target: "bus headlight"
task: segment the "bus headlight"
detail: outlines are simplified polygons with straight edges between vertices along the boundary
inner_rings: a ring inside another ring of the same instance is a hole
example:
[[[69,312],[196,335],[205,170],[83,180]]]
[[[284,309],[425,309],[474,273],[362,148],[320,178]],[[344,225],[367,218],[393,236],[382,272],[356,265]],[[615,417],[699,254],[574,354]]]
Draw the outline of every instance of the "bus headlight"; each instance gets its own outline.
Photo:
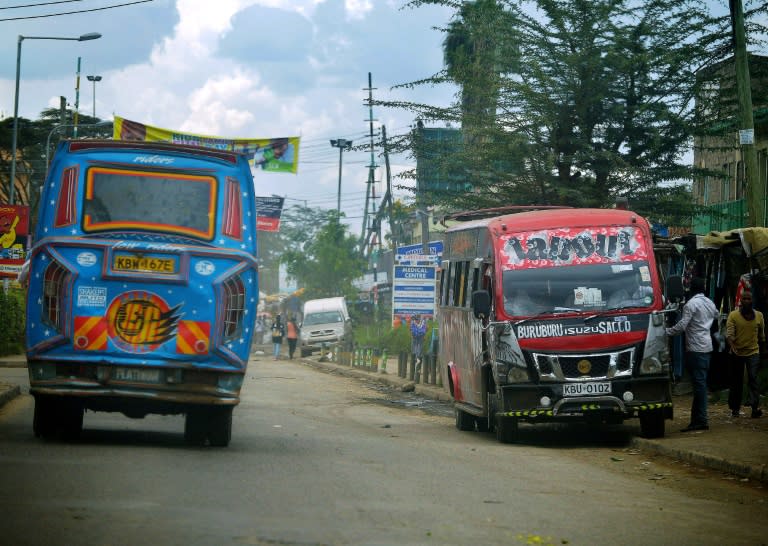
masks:
[[[640,375],[653,374],[659,374],[665,371],[665,367],[659,359],[655,357],[647,357],[642,360],[639,371]]]
[[[527,369],[515,366],[511,366],[507,374],[507,380],[509,383],[513,383],[528,382],[529,380]]]

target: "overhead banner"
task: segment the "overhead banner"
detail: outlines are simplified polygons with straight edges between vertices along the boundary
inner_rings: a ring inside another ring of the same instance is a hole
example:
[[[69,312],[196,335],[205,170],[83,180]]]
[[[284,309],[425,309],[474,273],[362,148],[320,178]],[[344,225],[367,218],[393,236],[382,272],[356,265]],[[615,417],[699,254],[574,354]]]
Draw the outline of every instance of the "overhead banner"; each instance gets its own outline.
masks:
[[[29,206],[15,205],[0,205],[0,278],[16,278],[22,267],[26,256],[29,230]]]
[[[257,231],[274,232],[278,232],[279,228],[282,209],[283,208],[284,198],[280,197],[262,197],[256,196],[257,223]]]
[[[248,138],[240,138],[232,139],[181,132],[160,128],[115,116],[113,126],[113,138],[117,140],[137,140],[157,142],[168,142],[245,153],[248,157],[249,163],[255,168],[271,172],[277,172],[296,173],[298,168],[299,142],[300,137],[285,137],[264,139]]]

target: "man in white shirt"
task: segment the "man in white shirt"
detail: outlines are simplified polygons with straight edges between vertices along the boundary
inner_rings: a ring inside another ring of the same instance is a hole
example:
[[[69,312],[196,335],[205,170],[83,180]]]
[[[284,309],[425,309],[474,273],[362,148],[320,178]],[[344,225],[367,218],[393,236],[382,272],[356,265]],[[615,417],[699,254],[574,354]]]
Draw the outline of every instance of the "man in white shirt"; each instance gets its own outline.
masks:
[[[692,296],[684,305],[681,319],[673,326],[666,329],[666,333],[671,336],[685,333],[686,363],[692,378],[693,388],[693,399],[691,411],[691,423],[680,432],[702,430],[708,430],[707,395],[707,377],[711,355],[713,348],[710,333],[711,325],[718,317],[719,313],[715,305],[704,293],[706,284],[704,278],[694,277],[691,282],[690,291]]]

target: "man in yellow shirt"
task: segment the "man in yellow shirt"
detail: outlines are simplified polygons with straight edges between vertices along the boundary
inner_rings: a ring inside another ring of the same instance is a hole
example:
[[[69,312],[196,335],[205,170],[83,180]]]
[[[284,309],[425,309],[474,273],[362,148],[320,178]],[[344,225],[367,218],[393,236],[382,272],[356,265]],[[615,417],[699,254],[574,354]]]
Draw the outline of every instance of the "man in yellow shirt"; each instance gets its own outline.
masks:
[[[743,374],[746,366],[748,381],[748,403],[752,409],[751,418],[758,418],[762,416],[762,411],[759,407],[759,394],[757,377],[760,361],[760,355],[765,353],[765,326],[763,314],[753,308],[753,298],[751,292],[743,291],[739,308],[729,313],[726,325],[726,338],[730,347],[730,359],[731,382],[728,402],[734,418],[739,416],[743,393]]]

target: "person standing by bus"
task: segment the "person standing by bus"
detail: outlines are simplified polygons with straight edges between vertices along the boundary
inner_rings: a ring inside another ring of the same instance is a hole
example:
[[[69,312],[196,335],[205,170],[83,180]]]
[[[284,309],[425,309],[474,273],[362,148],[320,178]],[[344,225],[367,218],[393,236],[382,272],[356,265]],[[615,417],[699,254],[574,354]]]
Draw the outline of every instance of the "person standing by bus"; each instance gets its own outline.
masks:
[[[288,343],[289,359],[293,359],[299,335],[299,328],[297,324],[295,316],[291,315],[288,320],[286,324],[286,338]]]
[[[763,412],[759,407],[760,398],[757,378],[760,362],[760,355],[765,353],[765,326],[763,314],[753,308],[753,298],[751,292],[745,290],[741,296],[739,308],[729,313],[726,325],[726,338],[730,347],[729,361],[730,361],[731,380],[728,403],[734,417],[739,417],[743,393],[743,378],[745,366],[747,371],[748,385],[748,405],[752,407],[751,418],[760,418]]]
[[[701,430],[708,430],[707,385],[707,378],[711,355],[713,348],[710,332],[712,322],[718,318],[718,311],[713,301],[704,294],[706,284],[704,278],[696,277],[691,280],[690,291],[692,296],[684,305],[681,319],[673,326],[666,329],[666,334],[672,336],[685,333],[686,361],[693,385],[693,396],[690,424],[680,431],[685,432]]]
[[[273,345],[273,354],[274,358],[279,360],[283,338],[285,334],[285,328],[280,314],[277,314],[270,328],[271,334],[271,338]]]

